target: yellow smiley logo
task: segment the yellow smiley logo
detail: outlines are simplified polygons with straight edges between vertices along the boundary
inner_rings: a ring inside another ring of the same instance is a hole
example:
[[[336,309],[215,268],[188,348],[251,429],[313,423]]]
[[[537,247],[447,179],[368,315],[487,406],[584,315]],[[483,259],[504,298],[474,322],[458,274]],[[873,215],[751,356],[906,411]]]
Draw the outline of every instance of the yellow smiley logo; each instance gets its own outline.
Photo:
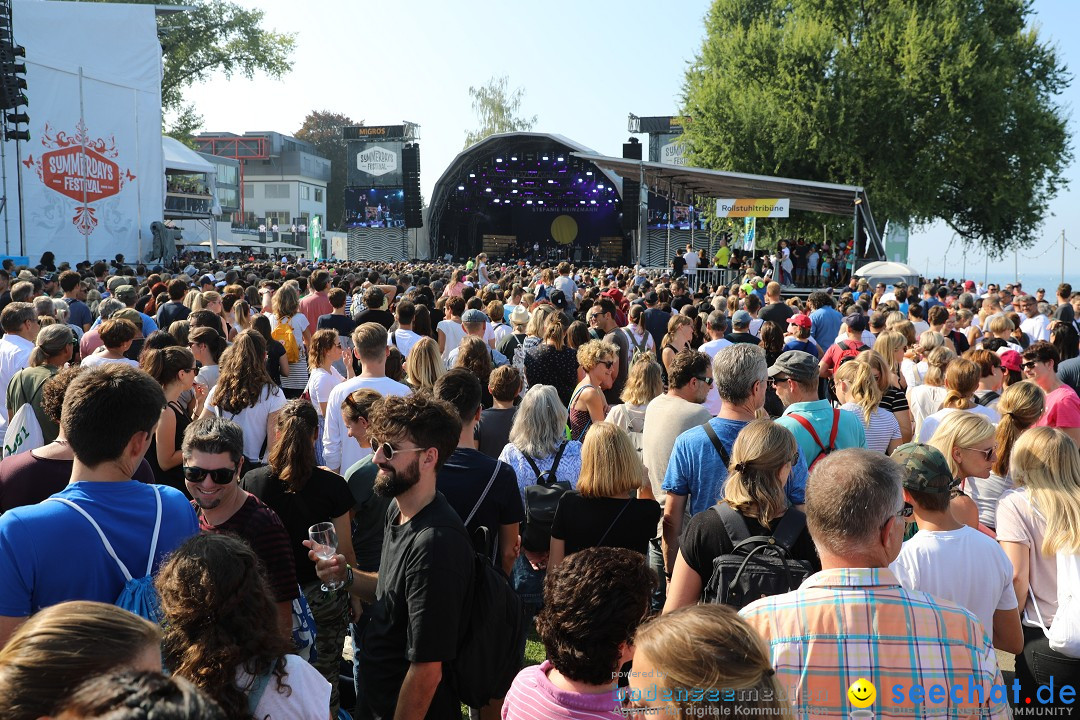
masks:
[[[860,678],[849,687],[847,693],[849,701],[856,707],[862,709],[870,706],[876,701],[876,688],[870,681],[864,678]]]

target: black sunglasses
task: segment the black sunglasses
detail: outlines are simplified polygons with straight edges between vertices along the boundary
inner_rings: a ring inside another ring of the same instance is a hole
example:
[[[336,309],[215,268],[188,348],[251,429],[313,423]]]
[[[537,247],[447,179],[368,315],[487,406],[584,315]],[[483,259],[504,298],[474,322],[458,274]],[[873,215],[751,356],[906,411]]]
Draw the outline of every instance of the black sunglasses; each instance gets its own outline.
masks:
[[[695,376],[695,379],[705,383],[706,385],[710,386],[713,384],[714,378],[710,377],[702,376]]]
[[[1037,365],[1039,361],[1030,361],[1021,363],[1021,368],[1026,369],[1033,369]]]
[[[232,467],[213,469],[205,469],[195,466],[183,466],[182,471],[185,480],[192,483],[198,483],[208,476],[216,485],[225,485],[231,483],[239,467]]]

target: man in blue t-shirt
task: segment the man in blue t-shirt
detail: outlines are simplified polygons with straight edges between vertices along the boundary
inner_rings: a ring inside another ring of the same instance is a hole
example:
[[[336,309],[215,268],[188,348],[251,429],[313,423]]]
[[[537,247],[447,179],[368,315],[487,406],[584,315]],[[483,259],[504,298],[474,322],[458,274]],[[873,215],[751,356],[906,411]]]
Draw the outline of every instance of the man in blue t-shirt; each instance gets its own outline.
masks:
[[[91,311],[85,303],[86,291],[79,273],[69,270],[62,273],[59,277],[59,283],[63,293],[63,297],[69,308],[69,323],[81,328],[84,332],[90,329],[93,319]]]
[[[742,342],[721,349],[714,356],[712,369],[717,391],[723,403],[719,414],[707,422],[718,438],[714,441],[703,425],[684,431],[675,441],[662,485],[667,494],[663,523],[666,570],[672,572],[688,507],[690,516],[708,509],[722,497],[732,447],[739,432],[756,417],[756,413],[764,406],[768,378],[765,351],[759,346]],[[785,489],[786,495],[793,505],[804,505],[807,465],[800,451],[799,460],[793,467]],[[723,453],[714,445],[718,441],[723,448]]]
[[[812,323],[811,335],[823,351],[827,350],[835,341],[839,333],[842,317],[839,311],[835,310],[833,299],[825,291],[814,291],[807,299],[808,308],[813,308],[809,315]]]
[[[166,401],[161,386],[148,375],[128,365],[113,363],[82,371],[67,388],[61,425],[74,456],[70,485],[54,496],[76,505],[98,524],[100,531],[75,508],[51,498],[36,505],[17,508],[0,516],[0,648],[27,617],[41,609],[72,599],[115,603],[127,583],[120,562],[135,579],[157,571],[162,559],[199,530],[195,514],[181,491],[161,485],[146,485],[130,478],[144,457]],[[101,533],[107,539],[117,558],[106,549]],[[156,547],[150,556],[156,533]]]

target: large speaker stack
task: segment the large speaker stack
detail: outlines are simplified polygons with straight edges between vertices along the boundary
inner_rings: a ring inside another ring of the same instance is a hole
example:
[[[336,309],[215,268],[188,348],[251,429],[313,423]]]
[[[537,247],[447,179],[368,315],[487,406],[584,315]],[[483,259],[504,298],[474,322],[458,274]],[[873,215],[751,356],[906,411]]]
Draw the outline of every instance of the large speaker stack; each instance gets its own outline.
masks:
[[[640,182],[624,178],[622,186],[623,190],[622,197],[622,229],[626,234],[638,230],[640,198]],[[642,145],[637,138],[631,137],[628,142],[623,144],[623,159],[642,160]]]
[[[409,143],[404,146],[402,153],[404,196],[404,219],[406,228],[419,228],[423,226],[422,215],[422,202],[420,184],[420,166],[419,143]]]

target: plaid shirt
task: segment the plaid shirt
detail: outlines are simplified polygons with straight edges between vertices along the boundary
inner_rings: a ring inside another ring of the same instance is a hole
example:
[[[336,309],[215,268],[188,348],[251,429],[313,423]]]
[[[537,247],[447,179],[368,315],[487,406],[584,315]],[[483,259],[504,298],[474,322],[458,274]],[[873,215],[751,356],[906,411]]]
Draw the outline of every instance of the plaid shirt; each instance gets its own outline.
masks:
[[[770,645],[771,658],[781,687],[787,691],[799,716],[847,718],[857,708],[848,701],[847,689],[861,677],[875,685],[877,697],[870,709],[876,718],[1011,718],[1007,699],[1014,691],[1011,685],[1006,690],[989,637],[972,613],[948,601],[939,600],[926,593],[903,589],[890,569],[848,568],[822,571],[810,576],[797,591],[760,599],[745,607],[740,613]],[[917,683],[926,693],[918,705],[911,701],[910,690]],[[944,686],[943,697],[929,695],[933,685]],[[991,693],[991,685],[1002,686]]]

